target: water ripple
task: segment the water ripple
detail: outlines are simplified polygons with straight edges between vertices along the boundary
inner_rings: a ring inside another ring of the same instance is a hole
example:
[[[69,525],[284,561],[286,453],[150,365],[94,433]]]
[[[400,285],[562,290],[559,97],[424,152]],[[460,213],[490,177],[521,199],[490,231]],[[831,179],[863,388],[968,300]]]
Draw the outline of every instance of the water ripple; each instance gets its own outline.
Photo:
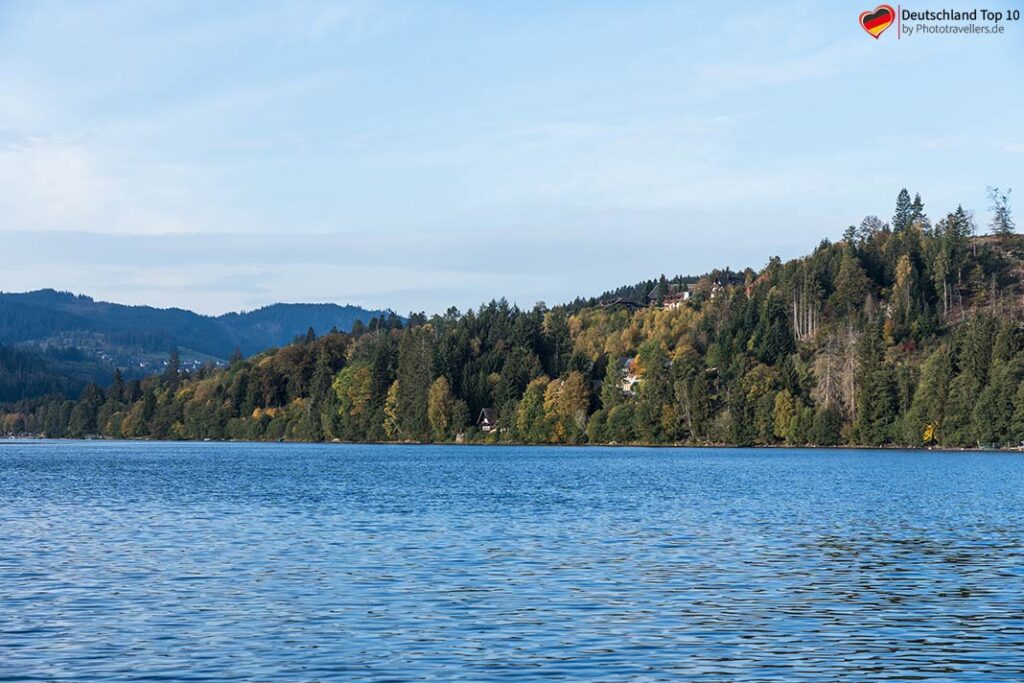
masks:
[[[296,445],[4,442],[0,444],[0,680],[162,680],[445,681],[461,680],[742,681],[926,680],[1013,681],[1024,680],[1024,459],[1014,455],[880,452],[400,447]]]

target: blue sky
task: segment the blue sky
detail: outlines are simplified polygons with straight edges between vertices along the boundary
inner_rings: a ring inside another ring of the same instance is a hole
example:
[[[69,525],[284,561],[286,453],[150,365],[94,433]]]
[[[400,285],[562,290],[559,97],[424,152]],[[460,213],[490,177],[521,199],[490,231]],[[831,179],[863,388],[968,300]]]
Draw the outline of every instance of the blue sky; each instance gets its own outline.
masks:
[[[987,226],[986,185],[1024,187],[1024,26],[1009,26],[1003,36],[867,36],[856,23],[863,5],[850,3],[510,2],[39,2],[0,2],[0,288],[9,292],[53,286],[120,302],[185,307],[213,314],[281,301],[326,301],[432,312],[504,296],[528,307],[538,300],[554,303],[665,273],[700,273],[719,266],[762,266],[771,255],[798,256],[870,213],[887,218],[901,186],[921,193],[933,218],[963,202]]]

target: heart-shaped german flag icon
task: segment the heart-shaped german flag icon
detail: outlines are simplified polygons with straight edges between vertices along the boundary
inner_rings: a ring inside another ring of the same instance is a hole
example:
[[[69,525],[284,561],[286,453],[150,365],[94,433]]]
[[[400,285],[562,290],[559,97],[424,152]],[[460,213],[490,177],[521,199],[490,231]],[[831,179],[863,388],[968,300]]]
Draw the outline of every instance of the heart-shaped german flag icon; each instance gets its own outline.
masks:
[[[859,20],[862,27],[873,37],[878,39],[883,32],[892,25],[895,19],[895,11],[890,5],[880,5],[873,10],[862,12],[859,16]]]

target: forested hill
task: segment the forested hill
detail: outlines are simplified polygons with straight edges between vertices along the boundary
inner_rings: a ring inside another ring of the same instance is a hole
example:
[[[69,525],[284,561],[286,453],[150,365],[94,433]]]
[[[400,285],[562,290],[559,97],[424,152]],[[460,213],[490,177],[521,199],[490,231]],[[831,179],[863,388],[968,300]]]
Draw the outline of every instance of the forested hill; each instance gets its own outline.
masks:
[[[926,215],[923,202],[902,191],[891,222],[869,217],[834,242],[824,241],[807,257],[785,262],[773,257],[761,271],[713,273],[695,280],[653,281],[567,306],[521,310],[500,300],[465,313],[358,324],[350,333],[331,333],[233,363],[227,369],[184,372],[173,362],[161,376],[134,382],[117,381],[109,390],[87,387],[79,400],[27,401],[8,407],[0,425],[8,433],[43,433],[51,436],[378,441],[500,441],[546,443],[676,443],[954,446],[1017,445],[1024,439],[1024,289],[1024,241],[1015,234],[1006,199],[996,196],[990,235],[978,236],[974,216],[960,208],[937,218]]]
[[[330,304],[277,304],[249,312],[233,313],[212,317],[177,308],[163,309],[95,301],[87,296],[49,290],[24,293],[0,293],[0,346],[15,347],[22,353],[34,354],[54,373],[75,379],[109,383],[115,367],[119,367],[130,376],[143,376],[163,369],[169,351],[177,348],[184,364],[191,367],[228,360],[236,348],[245,356],[289,343],[311,328],[319,334],[335,329],[346,331],[358,320],[368,321],[387,312]],[[37,383],[26,383],[24,387],[43,386]]]

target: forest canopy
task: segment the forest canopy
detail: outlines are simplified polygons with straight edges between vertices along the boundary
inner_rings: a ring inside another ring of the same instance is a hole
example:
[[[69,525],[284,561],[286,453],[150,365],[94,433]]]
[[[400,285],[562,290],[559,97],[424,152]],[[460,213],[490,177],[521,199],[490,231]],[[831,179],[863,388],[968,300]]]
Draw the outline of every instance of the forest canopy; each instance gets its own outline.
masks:
[[[901,190],[891,220],[867,217],[836,242],[822,241],[810,255],[786,262],[773,257],[761,271],[714,271],[701,277],[658,278],[550,309],[540,304],[526,311],[499,299],[464,313],[451,309],[441,315],[388,316],[356,323],[349,333],[309,334],[292,344],[246,359],[236,356],[227,368],[183,372],[173,355],[164,374],[127,383],[118,375],[109,387],[87,386],[78,398],[55,396],[5,405],[0,432],[61,437],[103,436],[117,438],[469,442],[922,446],[1018,445],[1024,439],[1024,336],[1021,277],[1024,266],[1024,242],[1016,234],[1007,194],[992,188],[991,235],[978,236],[975,218],[961,207],[933,220],[920,197]]]

